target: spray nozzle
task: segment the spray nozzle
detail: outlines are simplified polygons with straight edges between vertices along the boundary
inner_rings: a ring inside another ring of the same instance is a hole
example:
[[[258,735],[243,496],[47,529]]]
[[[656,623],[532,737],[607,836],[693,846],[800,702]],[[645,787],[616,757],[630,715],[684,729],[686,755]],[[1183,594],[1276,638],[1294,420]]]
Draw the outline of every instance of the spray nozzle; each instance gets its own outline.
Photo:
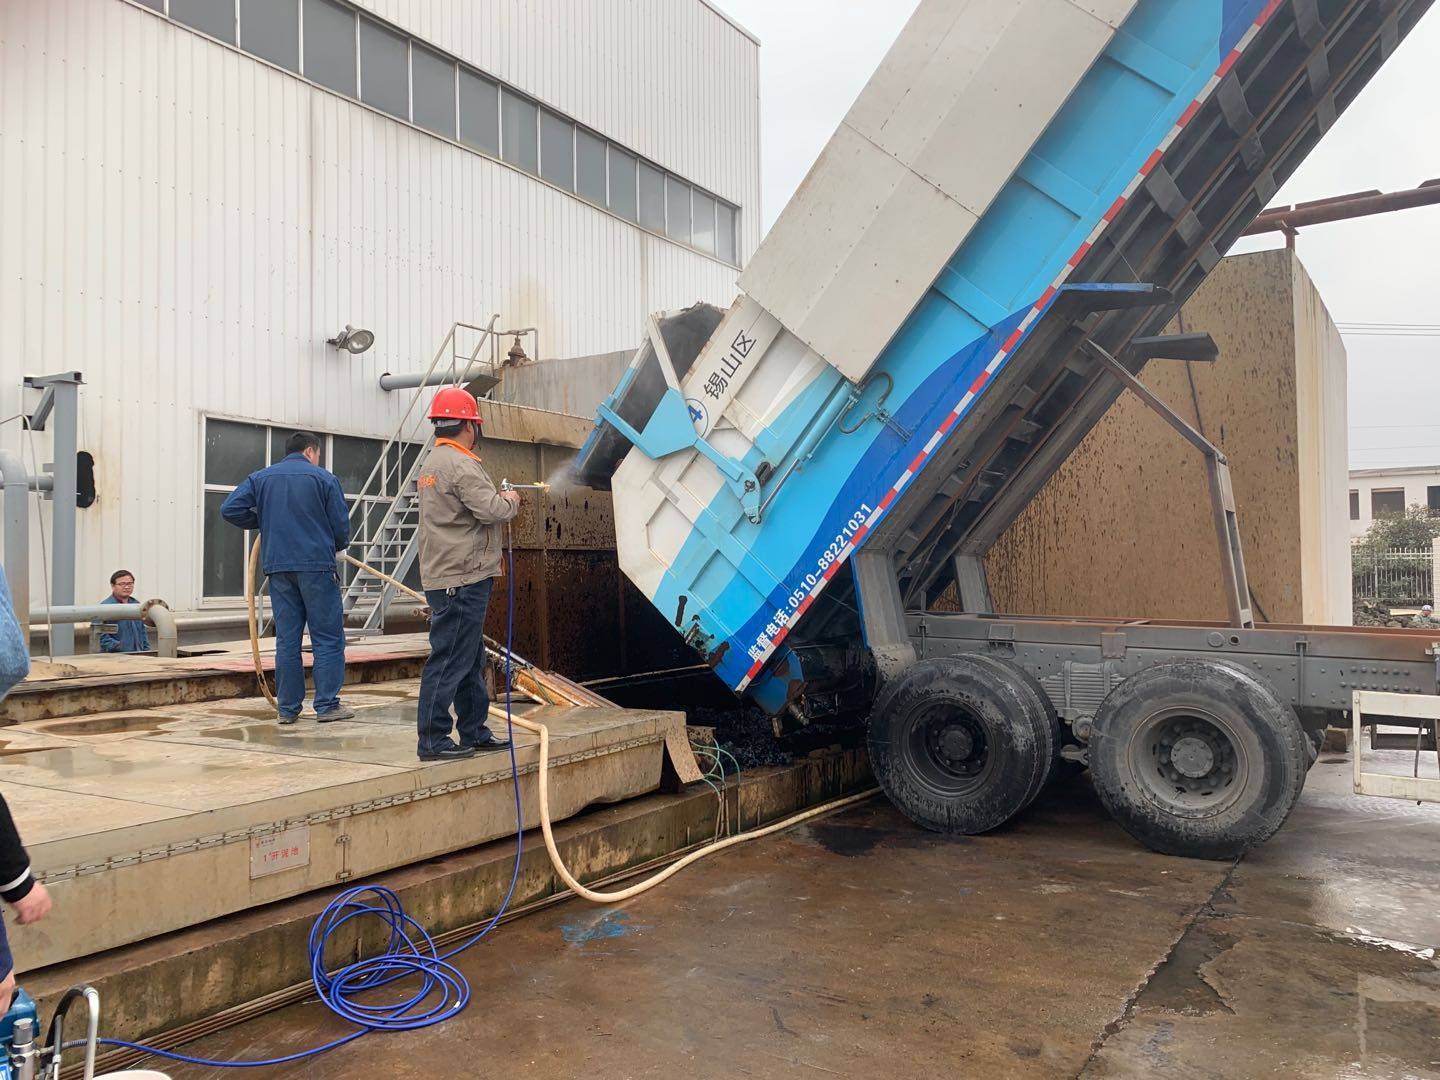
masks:
[[[502,479],[500,486],[501,491],[509,491],[532,490],[544,492],[550,490],[550,484],[546,482],[522,483],[513,483],[506,479]]]

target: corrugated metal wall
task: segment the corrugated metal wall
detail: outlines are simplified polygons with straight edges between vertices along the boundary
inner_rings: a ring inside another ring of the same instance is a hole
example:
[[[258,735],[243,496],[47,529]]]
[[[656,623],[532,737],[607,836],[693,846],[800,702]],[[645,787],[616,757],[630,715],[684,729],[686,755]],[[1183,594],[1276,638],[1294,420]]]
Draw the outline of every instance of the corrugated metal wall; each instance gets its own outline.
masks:
[[[540,327],[544,356],[571,356],[635,346],[647,312],[703,300],[724,304],[734,296],[735,269],[634,227],[520,172],[365,109],[120,0],[4,0],[0,16],[0,420],[22,411],[22,375],[82,369],[81,446],[96,457],[100,502],[80,517],[80,597],[103,597],[109,569],[123,564],[137,572],[141,591],[185,608],[199,603],[201,419],[207,413],[379,437],[392,427],[405,398],[376,389],[379,373],[421,368],[455,319]],[[365,0],[362,6],[505,80],[741,206],[741,255],[756,247],[759,217],[756,44],[698,0]],[[322,344],[347,322],[375,330],[377,345],[358,358]],[[13,420],[0,426],[0,445],[30,451]],[[48,435],[36,434],[34,454],[48,462]],[[43,603],[36,533],[34,597]]]

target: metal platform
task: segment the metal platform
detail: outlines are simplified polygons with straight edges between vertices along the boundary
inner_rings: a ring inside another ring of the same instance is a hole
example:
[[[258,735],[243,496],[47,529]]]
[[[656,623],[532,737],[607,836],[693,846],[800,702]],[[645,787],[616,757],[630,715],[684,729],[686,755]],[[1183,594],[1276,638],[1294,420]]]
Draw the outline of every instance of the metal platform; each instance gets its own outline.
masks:
[[[466,761],[425,764],[415,758],[414,681],[347,693],[357,719],[322,726],[307,718],[291,729],[278,727],[262,701],[251,699],[40,721],[0,730],[0,784],[29,848],[36,871],[52,889],[57,915],[34,927],[9,926],[20,972],[145,939],[269,902],[480,844],[515,831],[509,755],[495,751]],[[688,753],[682,714],[652,710],[533,706],[527,713],[551,730],[551,812],[558,821],[590,805],[628,799],[659,787],[667,740],[676,753]],[[538,748],[533,737],[516,732],[525,823],[536,824],[535,775]]]

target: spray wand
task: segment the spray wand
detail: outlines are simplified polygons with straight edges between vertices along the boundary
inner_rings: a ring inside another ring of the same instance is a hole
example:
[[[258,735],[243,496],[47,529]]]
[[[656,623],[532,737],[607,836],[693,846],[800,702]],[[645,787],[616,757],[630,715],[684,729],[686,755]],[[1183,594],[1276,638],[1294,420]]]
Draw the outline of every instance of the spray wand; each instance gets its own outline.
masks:
[[[505,491],[510,491],[533,490],[541,492],[549,492],[551,484],[545,482],[523,483],[513,483],[507,479],[502,479],[500,486],[500,490]]]

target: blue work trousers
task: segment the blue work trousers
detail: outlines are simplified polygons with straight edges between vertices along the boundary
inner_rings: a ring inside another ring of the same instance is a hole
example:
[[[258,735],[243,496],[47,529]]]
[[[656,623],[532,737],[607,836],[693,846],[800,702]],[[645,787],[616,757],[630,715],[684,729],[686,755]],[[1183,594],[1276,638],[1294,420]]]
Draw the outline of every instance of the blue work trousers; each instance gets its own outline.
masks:
[[[342,607],[337,574],[330,572],[277,572],[269,575],[269,588],[276,630],[275,676],[279,712],[286,716],[299,716],[305,698],[305,676],[301,650],[302,634],[308,625],[313,655],[314,708],[318,715],[340,707],[339,694],[344,681],[344,635]]]
[[[461,745],[472,745],[485,738],[489,698],[484,681],[485,653],[483,638],[485,618],[494,578],[449,590],[425,590],[431,613],[429,639],[431,652],[422,672],[417,715],[418,754],[435,754],[450,744],[451,709],[454,705]]]

